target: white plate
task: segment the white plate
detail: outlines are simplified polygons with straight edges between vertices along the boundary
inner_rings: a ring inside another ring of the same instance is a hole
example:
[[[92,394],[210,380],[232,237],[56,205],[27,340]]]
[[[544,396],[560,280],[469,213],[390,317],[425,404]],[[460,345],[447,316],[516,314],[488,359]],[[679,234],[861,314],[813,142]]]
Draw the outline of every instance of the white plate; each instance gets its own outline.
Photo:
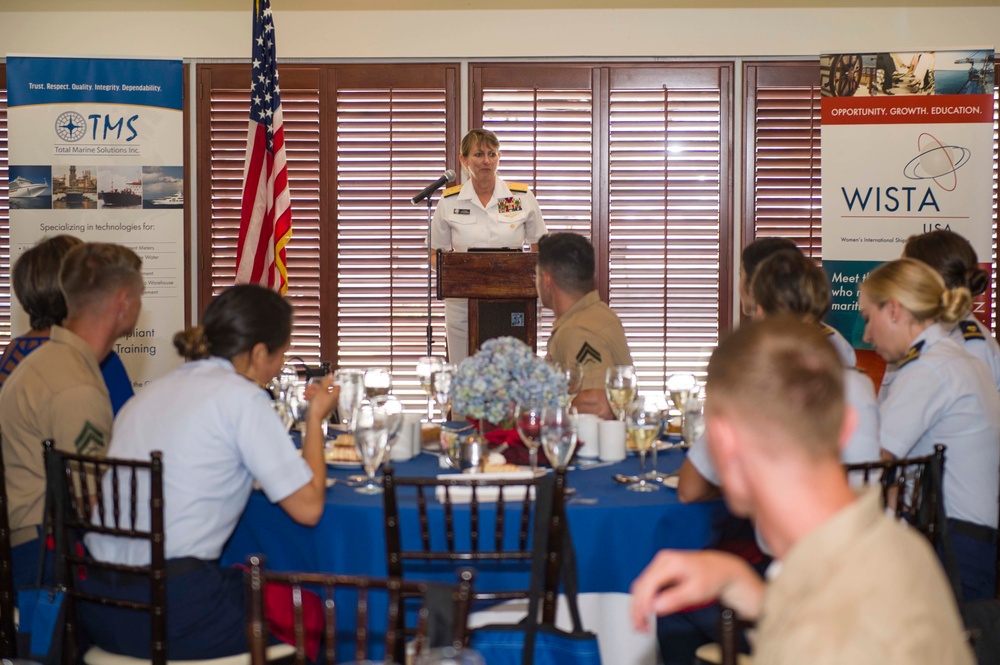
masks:
[[[359,461],[357,462],[345,461],[326,461],[327,466],[334,468],[351,469],[362,468],[363,464]]]

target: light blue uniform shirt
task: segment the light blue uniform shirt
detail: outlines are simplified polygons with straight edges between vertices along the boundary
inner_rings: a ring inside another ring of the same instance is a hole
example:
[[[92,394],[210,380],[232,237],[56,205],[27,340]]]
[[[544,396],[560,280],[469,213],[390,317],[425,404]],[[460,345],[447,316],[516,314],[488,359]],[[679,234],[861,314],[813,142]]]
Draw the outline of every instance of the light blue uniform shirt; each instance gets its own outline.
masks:
[[[970,315],[968,322],[975,326],[976,331],[983,336],[980,340],[974,333],[967,333],[965,326],[967,322],[963,321],[951,330],[951,337],[957,341],[966,351],[983,362],[989,369],[999,391],[1000,389],[1000,345],[990,331],[979,321]]]
[[[914,339],[914,346],[921,346],[915,358],[901,362],[895,372],[884,381],[879,394],[880,418],[880,439],[882,448],[899,458],[921,456],[932,453],[934,444],[945,444],[944,502],[947,516],[995,528],[998,517],[997,509],[1000,461],[1000,395],[987,367],[969,353],[939,324],[933,324]]]
[[[219,357],[185,363],[144,388],[123,407],[115,422],[108,457],[148,460],[150,451],[159,450],[163,453],[166,558],[194,557],[207,560],[218,559],[246,505],[256,479],[270,501],[278,503],[311,481],[312,472],[289,438],[263,389],[237,373],[230,362]],[[99,560],[138,565],[150,563],[149,544],[103,536],[87,536],[86,545]],[[147,474],[140,476],[138,526],[149,527],[149,486]],[[128,496],[128,484],[122,481],[120,492]],[[110,492],[110,477],[104,478],[105,492]]]

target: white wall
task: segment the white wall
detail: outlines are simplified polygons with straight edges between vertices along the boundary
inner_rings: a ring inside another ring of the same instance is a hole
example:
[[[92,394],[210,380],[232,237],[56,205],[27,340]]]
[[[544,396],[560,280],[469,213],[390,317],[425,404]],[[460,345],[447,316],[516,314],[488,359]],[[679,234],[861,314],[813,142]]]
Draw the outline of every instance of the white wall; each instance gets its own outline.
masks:
[[[994,46],[1000,27],[1000,6],[948,7],[872,7],[842,6],[811,8],[769,8],[521,10],[326,11],[281,9],[297,3],[274,0],[279,58],[391,58],[595,57],[808,56],[831,50],[915,50]],[[4,7],[35,7],[35,3],[0,0],[0,53],[184,57],[191,58],[248,58],[250,17],[249,4],[206,0],[209,7],[246,6],[240,11],[77,11],[82,5],[101,6],[96,2],[62,0],[39,5],[56,7],[56,11],[8,11]],[[132,6],[151,7],[146,0],[135,0]],[[469,7],[471,3],[454,1],[453,5]]]

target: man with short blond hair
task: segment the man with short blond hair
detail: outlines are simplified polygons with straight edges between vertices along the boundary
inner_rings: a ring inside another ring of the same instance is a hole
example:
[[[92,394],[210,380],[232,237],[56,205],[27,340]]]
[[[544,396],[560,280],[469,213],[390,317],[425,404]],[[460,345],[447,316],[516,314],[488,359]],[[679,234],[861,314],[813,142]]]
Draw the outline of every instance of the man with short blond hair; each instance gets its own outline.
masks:
[[[45,477],[42,442],[51,438],[62,451],[103,456],[109,442],[113,418],[109,395],[99,364],[109,354],[116,339],[135,328],[144,289],[140,258],[130,249],[109,243],[85,243],[73,248],[63,259],[58,280],[67,304],[67,316],[61,325],[52,325],[50,341],[27,356],[10,375],[0,392],[0,423],[14,555],[15,579],[34,581],[38,559],[38,533],[44,510]]]
[[[842,362],[819,328],[790,317],[776,317],[745,325],[722,341],[709,362],[705,417],[708,451],[721,477],[724,496],[731,511],[753,519],[781,565],[766,584],[744,560],[725,553],[661,551],[632,585],[634,624],[646,631],[651,613],[665,614],[718,598],[744,618],[756,620],[755,662],[781,665],[806,662],[817,664],[971,665],[973,658],[966,642],[953,595],[932,549],[923,537],[883,514],[877,489],[857,497],[849,486],[838,456],[839,446],[849,438],[857,416],[845,405]]]

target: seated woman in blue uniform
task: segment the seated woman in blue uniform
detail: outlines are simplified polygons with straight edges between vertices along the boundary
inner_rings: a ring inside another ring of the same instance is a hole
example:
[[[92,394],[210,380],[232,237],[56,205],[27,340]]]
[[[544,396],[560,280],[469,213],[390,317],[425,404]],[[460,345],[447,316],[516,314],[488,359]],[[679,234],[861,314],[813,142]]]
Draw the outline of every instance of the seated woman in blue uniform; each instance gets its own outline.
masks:
[[[311,397],[300,456],[261,386],[278,374],[290,344],[292,309],[279,294],[259,286],[239,285],[222,292],[205,310],[202,326],[177,333],[173,343],[188,362],[145,387],[116,418],[108,457],[146,460],[153,449],[163,452],[165,545],[167,562],[168,656],[171,660],[218,658],[247,651],[246,596],[242,569],[219,567],[220,553],[246,506],[255,480],[268,498],[298,523],[315,526],[322,515],[326,497],[322,421],[336,404],[338,391],[332,388],[332,376],[325,379],[326,390],[316,390]],[[79,614],[92,642],[107,651],[141,658],[150,657],[150,623],[148,614],[89,605]],[[98,560],[136,565],[149,564],[150,552],[146,543],[91,534],[84,543]],[[148,587],[112,573],[106,577],[93,574],[83,583],[88,590],[126,594],[148,593]],[[148,475],[137,491],[141,510],[137,521],[148,529]],[[104,478],[105,492],[110,493],[111,478]],[[131,493],[123,478],[120,493]]]
[[[930,454],[937,443],[947,445],[943,492],[949,530],[956,553],[964,599],[993,598],[996,580],[995,560],[1000,454],[1000,397],[987,367],[951,336],[952,327],[969,311],[971,296],[967,288],[948,288],[939,274],[923,262],[906,258],[886,263],[871,272],[861,286],[859,304],[865,324],[864,338],[889,363],[896,363],[896,371],[887,375],[879,394],[880,426],[879,438],[884,458],[903,458]]]
[[[983,294],[989,285],[990,279],[989,273],[980,266],[975,251],[967,239],[952,231],[943,229],[909,237],[904,245],[903,256],[921,261],[929,265],[941,275],[947,287],[952,289],[962,287],[968,289],[973,297]],[[983,361],[988,367],[1000,391],[1000,345],[990,331],[973,315],[970,309],[952,331],[952,335],[969,353]]]

